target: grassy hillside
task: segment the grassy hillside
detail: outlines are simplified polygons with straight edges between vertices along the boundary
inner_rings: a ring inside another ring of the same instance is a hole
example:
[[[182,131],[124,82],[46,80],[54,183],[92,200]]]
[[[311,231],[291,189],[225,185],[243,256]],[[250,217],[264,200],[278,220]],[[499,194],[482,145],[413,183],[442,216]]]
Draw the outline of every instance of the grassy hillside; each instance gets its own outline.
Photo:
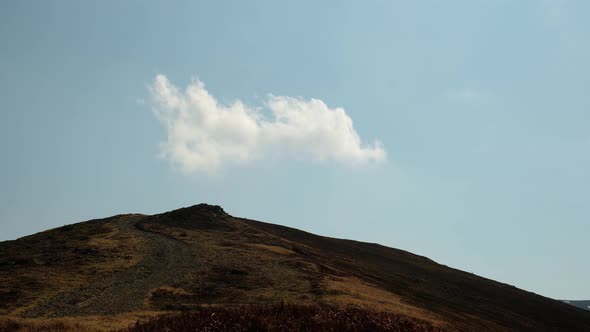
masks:
[[[86,324],[99,329],[123,328],[138,319],[143,321],[158,314],[200,310],[207,307],[224,308],[246,305],[262,306],[285,302],[305,306],[319,305],[335,308],[355,307],[366,312],[391,314],[436,328],[451,330],[590,331],[590,312],[500,283],[447,267],[411,253],[374,244],[323,237],[286,227],[230,216],[219,207],[202,204],[153,216],[124,215],[66,226],[19,239],[0,243],[0,314],[6,323],[36,326],[40,324]]]

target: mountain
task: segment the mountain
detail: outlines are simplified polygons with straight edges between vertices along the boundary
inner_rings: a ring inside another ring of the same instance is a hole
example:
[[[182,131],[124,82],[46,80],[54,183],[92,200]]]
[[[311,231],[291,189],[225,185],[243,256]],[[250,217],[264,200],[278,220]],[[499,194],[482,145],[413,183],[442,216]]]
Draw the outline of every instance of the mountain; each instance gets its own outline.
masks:
[[[388,312],[452,331],[590,331],[590,312],[508,285],[439,264],[425,257],[377,244],[325,237],[283,226],[231,216],[219,206],[201,204],[156,215],[127,214],[69,225],[10,241],[0,242],[0,318],[15,324],[37,324],[41,322],[86,324],[81,326],[108,329],[123,327],[139,319],[144,320],[164,312],[187,311],[207,306],[211,308],[284,303],[341,307],[350,305],[377,312]]]
[[[564,302],[585,310],[590,310],[590,300],[564,300]]]

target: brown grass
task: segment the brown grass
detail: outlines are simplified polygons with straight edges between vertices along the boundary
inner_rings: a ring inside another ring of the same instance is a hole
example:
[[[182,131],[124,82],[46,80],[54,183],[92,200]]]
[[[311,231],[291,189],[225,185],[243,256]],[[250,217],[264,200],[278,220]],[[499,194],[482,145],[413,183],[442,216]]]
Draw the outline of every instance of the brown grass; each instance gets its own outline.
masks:
[[[115,222],[135,219],[141,216],[125,215],[111,218],[90,221],[61,227],[12,241],[2,242],[0,246],[0,299],[0,315],[18,315],[37,304],[62,292],[80,287],[91,282],[101,274],[124,269],[137,263],[141,257],[145,242],[141,238],[131,236],[117,227]]]
[[[147,311],[142,312],[136,312],[115,316],[92,316],[72,317],[50,318],[23,318],[11,316],[0,316],[0,332],[18,331],[19,332],[68,332],[75,331],[104,332],[118,330],[125,328],[138,322],[142,322],[154,317],[163,313],[162,311],[153,312]]]
[[[261,249],[265,250],[281,255],[292,255],[296,253],[292,250],[279,246],[274,245],[256,244],[250,244],[252,247]]]
[[[403,301],[401,297],[363,281],[355,277],[326,277],[323,281],[326,288],[327,295],[322,296],[322,300],[328,303],[339,305],[353,305],[372,310],[385,311],[400,314],[427,321],[435,325],[443,325],[443,319],[432,313],[412,305]]]

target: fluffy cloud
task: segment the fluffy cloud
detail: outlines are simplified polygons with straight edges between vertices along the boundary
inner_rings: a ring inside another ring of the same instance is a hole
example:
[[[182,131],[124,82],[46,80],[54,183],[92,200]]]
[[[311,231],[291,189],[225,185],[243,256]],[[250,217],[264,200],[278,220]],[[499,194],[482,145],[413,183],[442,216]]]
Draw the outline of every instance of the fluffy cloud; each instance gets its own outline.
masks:
[[[379,140],[370,145],[363,145],[353,126],[353,121],[342,108],[330,108],[320,99],[306,99],[283,96],[269,96],[264,105],[270,112],[270,116],[266,118],[258,108],[248,107],[238,100],[228,105],[221,104],[206,90],[202,81],[195,81],[182,92],[163,75],[157,75],[150,87],[153,108],[156,115],[166,130],[167,138],[161,145],[161,155],[186,172],[214,172],[228,164],[244,163],[267,158],[281,157],[335,162],[351,164],[364,164],[380,162],[386,160],[386,153]]]

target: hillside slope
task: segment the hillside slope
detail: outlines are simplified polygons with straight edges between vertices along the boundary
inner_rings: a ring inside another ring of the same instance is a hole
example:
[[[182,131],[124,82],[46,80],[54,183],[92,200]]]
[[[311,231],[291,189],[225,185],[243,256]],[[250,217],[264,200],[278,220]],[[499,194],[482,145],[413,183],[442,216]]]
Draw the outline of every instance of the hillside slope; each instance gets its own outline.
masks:
[[[590,310],[590,300],[565,300],[563,301],[569,304],[585,310]]]
[[[424,257],[375,244],[324,237],[286,227],[230,216],[217,206],[202,204],[152,216],[130,214],[69,225],[0,244],[0,315],[7,317],[45,318],[50,317],[116,317],[195,309],[205,305],[269,304],[283,301],[301,304],[353,305],[379,311],[389,311],[429,322],[434,325],[458,330],[579,331],[590,331],[590,312],[500,283],[438,264]]]

